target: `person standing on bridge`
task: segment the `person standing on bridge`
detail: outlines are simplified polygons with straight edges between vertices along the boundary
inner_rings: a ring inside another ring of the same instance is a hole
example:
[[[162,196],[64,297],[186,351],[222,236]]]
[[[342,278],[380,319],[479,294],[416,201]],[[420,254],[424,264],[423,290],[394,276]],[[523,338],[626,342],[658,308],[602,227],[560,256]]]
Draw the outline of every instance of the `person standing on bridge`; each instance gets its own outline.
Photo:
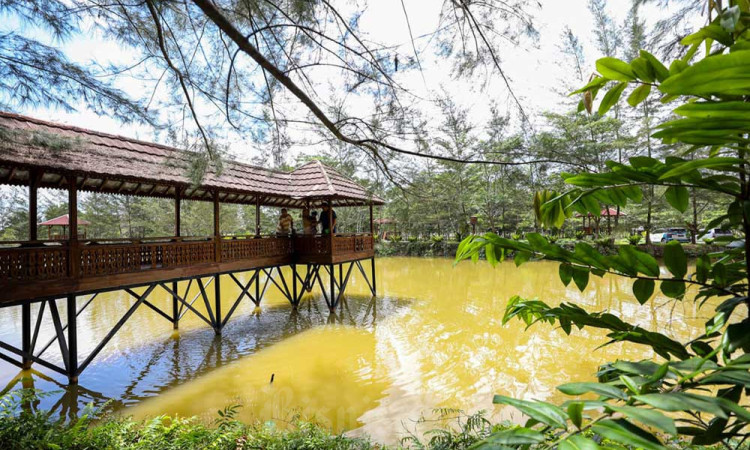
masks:
[[[292,216],[288,213],[286,208],[281,208],[281,214],[279,218],[279,223],[277,229],[277,233],[283,235],[287,235],[293,232],[293,220]]]
[[[327,204],[323,206],[323,209],[320,215],[321,230],[322,234],[327,234],[336,233],[337,219],[336,212]]]

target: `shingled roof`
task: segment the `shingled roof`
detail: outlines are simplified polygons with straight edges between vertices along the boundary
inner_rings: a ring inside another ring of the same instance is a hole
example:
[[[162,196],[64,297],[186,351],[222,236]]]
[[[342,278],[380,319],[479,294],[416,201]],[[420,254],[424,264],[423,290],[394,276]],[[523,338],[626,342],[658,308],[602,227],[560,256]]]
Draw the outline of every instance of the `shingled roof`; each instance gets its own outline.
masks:
[[[189,175],[192,165],[197,159],[195,154],[167,146],[45,121],[12,113],[0,112],[0,184],[28,185],[33,170],[41,174],[40,187],[66,188],[74,179],[80,190],[131,195],[174,198],[179,192],[183,199],[210,200],[217,191],[220,202],[253,204],[257,201],[264,205],[296,207],[320,204],[329,200],[336,206],[383,204],[383,200],[368,193],[365,188],[345,177],[335,170],[316,161],[310,162],[290,173],[267,169],[229,160],[223,161],[223,169],[218,173],[210,167],[199,185],[192,184]]]

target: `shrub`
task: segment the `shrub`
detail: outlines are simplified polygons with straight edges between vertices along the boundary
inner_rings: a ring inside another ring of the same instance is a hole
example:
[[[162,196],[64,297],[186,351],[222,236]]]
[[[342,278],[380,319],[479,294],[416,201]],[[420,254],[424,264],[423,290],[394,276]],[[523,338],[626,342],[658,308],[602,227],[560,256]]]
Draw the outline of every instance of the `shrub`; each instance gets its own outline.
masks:
[[[715,239],[713,238],[705,238],[703,241],[706,243],[704,244],[710,245],[714,243]]]
[[[442,235],[432,235],[431,238],[432,241],[436,243],[439,243],[444,241],[444,236]]]
[[[524,238],[524,234],[522,233],[517,232],[512,234],[511,237],[514,240],[520,240]]]
[[[390,236],[389,235],[389,240],[391,240],[393,242],[398,242],[402,241],[402,237],[401,234],[394,234]]]
[[[585,231],[581,230],[575,232],[575,237],[577,240],[581,240],[585,239],[587,235]]]
[[[628,242],[632,245],[638,245],[641,241],[643,237],[641,234],[635,234],[628,236]]]
[[[418,241],[418,237],[412,235],[407,238],[408,242],[416,242]]]

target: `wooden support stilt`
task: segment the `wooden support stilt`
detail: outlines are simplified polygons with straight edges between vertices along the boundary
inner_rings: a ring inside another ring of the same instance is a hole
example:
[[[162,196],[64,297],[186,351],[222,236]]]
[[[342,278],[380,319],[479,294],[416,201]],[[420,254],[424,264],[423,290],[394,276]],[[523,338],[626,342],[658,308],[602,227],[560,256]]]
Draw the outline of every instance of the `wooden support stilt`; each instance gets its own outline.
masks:
[[[371,258],[371,273],[372,291],[373,297],[377,295],[376,271],[375,262],[375,257]]]
[[[218,273],[215,277],[214,289],[215,297],[215,317],[214,330],[217,335],[221,334],[221,331],[223,326],[221,308],[221,293],[220,276]]]
[[[335,277],[334,266],[330,264],[329,268],[330,278],[330,299],[331,299],[329,307],[330,311],[334,312],[336,306],[335,301]]]
[[[26,303],[22,305],[22,350],[29,355],[32,353],[31,348],[31,303]],[[31,369],[31,359],[27,356],[22,357],[22,369]]]
[[[77,384],[79,372],[78,363],[77,318],[77,313],[76,296],[70,293],[67,297],[67,321],[68,363],[67,368],[69,384]]]
[[[293,300],[292,305],[293,309],[296,310],[298,305],[299,301],[297,294],[297,274],[296,265],[292,263],[291,267],[292,273],[292,296]]]
[[[174,293],[172,296],[172,317],[173,329],[177,330],[179,327],[180,310],[179,305],[179,301],[177,297],[178,287],[178,282],[176,281],[172,283],[172,289]]]

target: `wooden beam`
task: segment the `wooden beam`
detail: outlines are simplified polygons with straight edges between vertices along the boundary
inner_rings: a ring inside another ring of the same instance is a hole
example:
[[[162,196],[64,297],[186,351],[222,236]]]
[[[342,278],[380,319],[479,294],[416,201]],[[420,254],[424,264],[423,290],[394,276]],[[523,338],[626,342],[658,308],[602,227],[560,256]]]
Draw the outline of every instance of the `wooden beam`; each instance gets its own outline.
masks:
[[[181,191],[176,186],[175,191],[175,228],[174,232],[176,237],[181,237]]]
[[[38,229],[37,225],[38,215],[38,187],[40,179],[39,172],[35,169],[31,169],[29,172],[29,241],[36,241],[38,238]]]

